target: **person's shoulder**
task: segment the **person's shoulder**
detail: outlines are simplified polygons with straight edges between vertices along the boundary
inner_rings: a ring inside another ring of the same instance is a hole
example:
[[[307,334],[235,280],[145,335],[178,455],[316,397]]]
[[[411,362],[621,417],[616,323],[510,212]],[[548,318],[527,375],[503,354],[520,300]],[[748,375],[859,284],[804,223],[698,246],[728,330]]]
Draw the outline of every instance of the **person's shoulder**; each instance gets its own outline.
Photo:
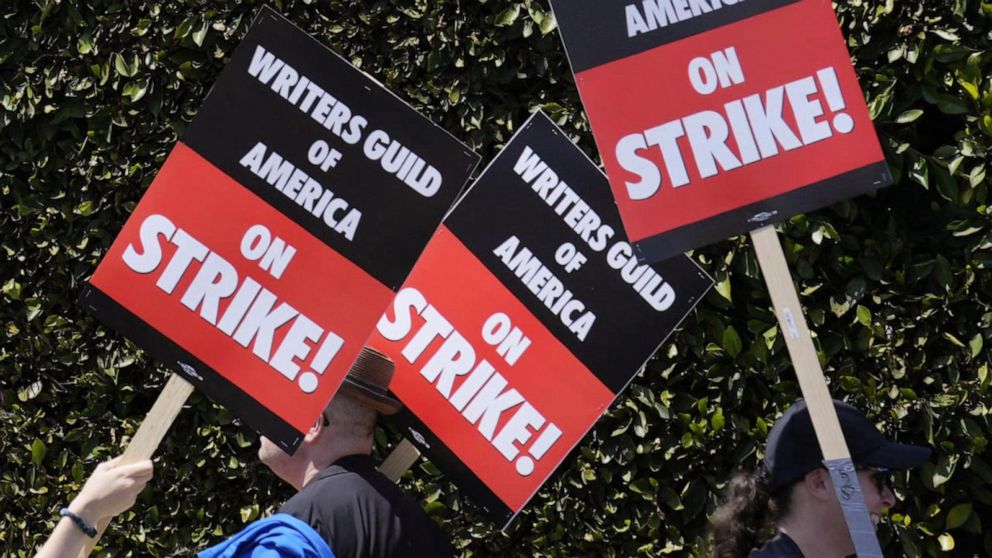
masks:
[[[300,509],[301,507],[319,508],[325,511],[332,509],[339,510],[343,508],[353,509],[359,507],[371,505],[381,506],[386,502],[402,501],[407,495],[397,486],[376,470],[370,456],[354,455],[340,459],[322,471],[282,506],[284,510]]]
[[[748,558],[803,558],[803,554],[795,542],[784,533],[779,532],[759,548],[751,551]]]

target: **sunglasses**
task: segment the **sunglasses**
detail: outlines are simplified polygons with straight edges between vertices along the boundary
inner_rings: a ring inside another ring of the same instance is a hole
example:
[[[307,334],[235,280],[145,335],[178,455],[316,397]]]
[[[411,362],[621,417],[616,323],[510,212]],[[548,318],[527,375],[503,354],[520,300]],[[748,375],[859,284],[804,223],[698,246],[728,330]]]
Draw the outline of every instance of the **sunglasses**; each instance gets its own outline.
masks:
[[[868,477],[871,481],[880,495],[888,487],[891,491],[893,477],[893,473],[890,471],[871,468],[859,468],[858,471],[863,471],[868,473]]]

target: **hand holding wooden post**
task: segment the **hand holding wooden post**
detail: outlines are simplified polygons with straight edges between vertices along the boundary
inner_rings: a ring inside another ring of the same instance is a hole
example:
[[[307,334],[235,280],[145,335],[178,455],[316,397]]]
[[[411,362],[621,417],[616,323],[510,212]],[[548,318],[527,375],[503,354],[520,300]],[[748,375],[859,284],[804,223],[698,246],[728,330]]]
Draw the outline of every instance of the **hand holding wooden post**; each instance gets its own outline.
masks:
[[[151,458],[193,390],[193,385],[177,375],[172,374],[150,411],[131,440],[121,457],[119,465],[124,465]],[[87,558],[110,523],[110,518],[101,518],[98,523],[96,536],[89,540],[77,558]]]

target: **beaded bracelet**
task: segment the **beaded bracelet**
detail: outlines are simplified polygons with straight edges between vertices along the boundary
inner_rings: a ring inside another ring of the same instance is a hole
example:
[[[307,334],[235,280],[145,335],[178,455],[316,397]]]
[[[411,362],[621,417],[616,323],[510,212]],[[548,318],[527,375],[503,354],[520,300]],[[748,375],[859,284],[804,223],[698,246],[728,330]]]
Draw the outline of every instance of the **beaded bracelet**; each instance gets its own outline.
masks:
[[[91,538],[95,537],[97,532],[95,528],[86,523],[86,521],[81,517],[67,508],[62,508],[60,511],[60,516],[70,518],[75,525],[85,534]]]

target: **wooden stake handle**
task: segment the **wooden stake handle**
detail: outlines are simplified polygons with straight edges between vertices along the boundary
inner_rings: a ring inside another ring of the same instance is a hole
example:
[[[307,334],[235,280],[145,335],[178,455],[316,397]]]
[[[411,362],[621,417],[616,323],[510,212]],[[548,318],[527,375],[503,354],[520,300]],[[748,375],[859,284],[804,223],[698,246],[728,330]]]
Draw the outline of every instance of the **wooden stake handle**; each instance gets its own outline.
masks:
[[[421,452],[410,442],[404,438],[401,442],[389,455],[379,468],[380,472],[390,480],[396,482],[416,461],[421,456]]]
[[[825,459],[849,458],[849,451],[843,436],[832,401],[790,273],[776,232],[772,226],[766,226],[750,233],[766,283],[769,289],[777,318],[796,372],[802,393],[808,407],[815,431]]]
[[[129,464],[151,458],[193,390],[193,386],[177,374],[172,375],[121,456],[120,465]],[[98,521],[96,536],[88,541],[77,558],[87,558],[108,526],[111,518],[103,518]]]
[[[834,480],[834,487],[858,558],[882,558],[882,554],[855,471],[822,370],[777,233],[770,225],[750,233],[789,353],[800,385],[823,456]]]

